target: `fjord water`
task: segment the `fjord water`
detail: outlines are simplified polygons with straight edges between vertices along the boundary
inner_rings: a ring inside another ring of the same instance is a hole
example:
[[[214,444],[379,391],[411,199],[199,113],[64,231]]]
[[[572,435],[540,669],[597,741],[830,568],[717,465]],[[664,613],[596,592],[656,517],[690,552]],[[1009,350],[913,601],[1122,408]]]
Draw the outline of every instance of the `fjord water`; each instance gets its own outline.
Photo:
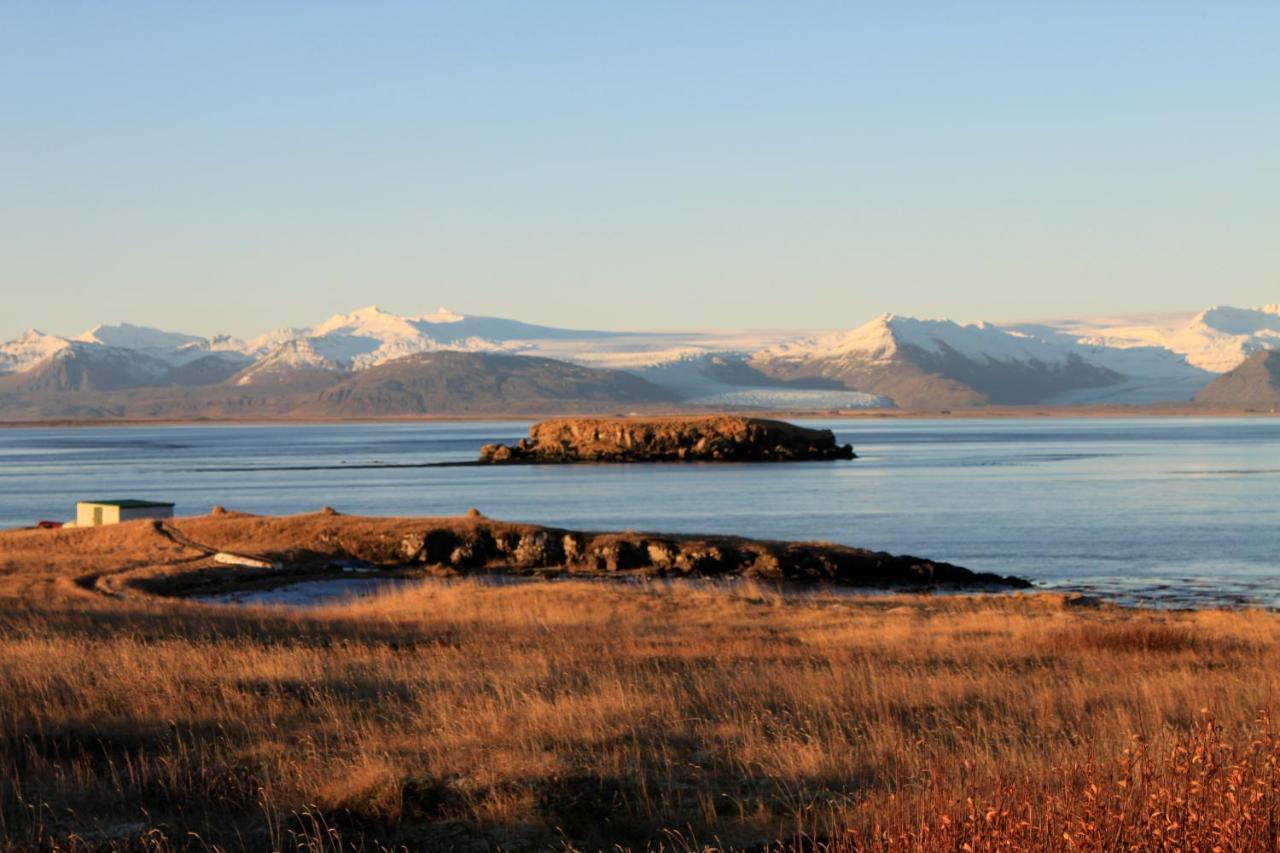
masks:
[[[295,513],[331,505],[343,512],[391,515],[460,514],[473,505],[492,517],[582,528],[731,533],[763,538],[820,539],[955,562],[968,568],[1025,576],[1044,586],[1097,592],[1122,600],[1168,606],[1253,603],[1280,607],[1280,419],[1268,418],[839,420],[804,422],[833,429],[861,455],[853,462],[697,465],[678,464],[428,468],[364,467],[473,459],[484,442],[516,440],[529,426],[519,421],[312,425],[211,425],[0,429],[0,529],[71,517],[77,498],[141,497],[175,501],[178,515],[206,513],[214,503],[254,513]]]

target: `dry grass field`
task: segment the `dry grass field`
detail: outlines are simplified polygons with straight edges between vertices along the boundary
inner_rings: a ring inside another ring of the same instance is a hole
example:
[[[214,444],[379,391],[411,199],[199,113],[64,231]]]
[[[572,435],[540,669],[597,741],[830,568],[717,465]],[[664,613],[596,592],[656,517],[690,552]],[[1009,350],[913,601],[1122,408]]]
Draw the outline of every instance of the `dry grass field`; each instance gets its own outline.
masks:
[[[782,849],[1276,849],[1280,747],[1262,710],[1280,706],[1280,620],[1261,612],[1158,613],[1069,607],[1057,597],[931,597],[788,595],[748,584],[716,589],[656,583],[636,586],[580,581],[493,587],[465,581],[435,581],[378,598],[307,612],[203,605],[0,587],[0,848],[89,850]]]

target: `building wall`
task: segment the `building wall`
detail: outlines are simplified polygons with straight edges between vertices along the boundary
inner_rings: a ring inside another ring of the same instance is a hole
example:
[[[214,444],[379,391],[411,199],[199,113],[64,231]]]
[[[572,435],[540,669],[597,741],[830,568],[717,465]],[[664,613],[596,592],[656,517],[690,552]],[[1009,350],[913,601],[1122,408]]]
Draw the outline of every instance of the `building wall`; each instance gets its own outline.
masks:
[[[99,525],[114,524],[120,522],[120,511],[118,507],[108,505],[85,503],[77,503],[76,527],[90,527]],[[101,510],[101,521],[96,520],[95,510]]]
[[[160,519],[173,517],[172,507],[123,508],[111,505],[86,503],[77,503],[76,527],[88,527],[113,524],[138,519]],[[95,510],[101,510],[101,521],[96,521]]]
[[[160,519],[173,517],[173,511],[171,507],[150,507],[146,508],[120,508],[118,521],[126,521],[140,519]]]

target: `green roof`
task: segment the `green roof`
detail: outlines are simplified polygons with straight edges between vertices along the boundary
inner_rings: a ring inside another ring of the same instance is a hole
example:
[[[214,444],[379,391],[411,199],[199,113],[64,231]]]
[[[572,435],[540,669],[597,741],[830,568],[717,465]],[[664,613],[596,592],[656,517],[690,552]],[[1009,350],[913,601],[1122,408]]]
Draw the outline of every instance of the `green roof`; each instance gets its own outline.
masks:
[[[93,500],[81,501],[80,503],[104,505],[115,506],[121,508],[151,508],[172,507],[175,505],[170,502],[163,502],[135,499],[102,499],[100,500]]]

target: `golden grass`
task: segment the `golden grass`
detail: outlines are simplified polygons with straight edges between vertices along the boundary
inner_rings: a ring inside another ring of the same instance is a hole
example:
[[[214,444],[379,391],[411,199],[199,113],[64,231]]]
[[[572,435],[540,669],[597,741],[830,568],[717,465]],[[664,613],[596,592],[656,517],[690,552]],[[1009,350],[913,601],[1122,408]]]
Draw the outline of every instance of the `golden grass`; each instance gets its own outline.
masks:
[[[10,849],[305,849],[750,848],[796,841],[831,849],[1112,849],[1166,842],[1165,849],[1275,849],[1278,745],[1258,715],[1280,704],[1280,619],[1262,612],[1161,613],[1067,609],[1059,598],[783,596],[763,587],[624,586],[583,581],[488,587],[447,581],[312,613],[204,607],[176,602],[19,596],[0,601],[0,843]]]

